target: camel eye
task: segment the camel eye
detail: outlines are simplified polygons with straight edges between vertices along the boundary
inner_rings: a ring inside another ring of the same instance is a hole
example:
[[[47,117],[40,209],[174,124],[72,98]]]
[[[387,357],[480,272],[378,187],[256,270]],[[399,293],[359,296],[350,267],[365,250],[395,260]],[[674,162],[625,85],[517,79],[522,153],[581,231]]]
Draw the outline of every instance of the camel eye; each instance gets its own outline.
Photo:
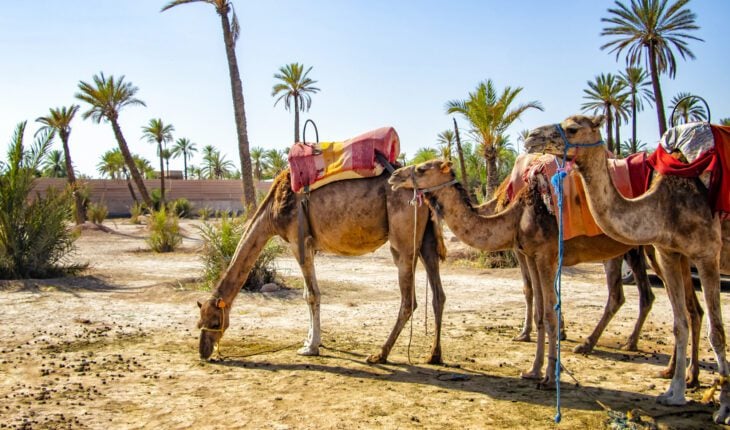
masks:
[[[574,135],[579,132],[579,127],[577,127],[573,125],[566,127],[566,132],[570,135]]]

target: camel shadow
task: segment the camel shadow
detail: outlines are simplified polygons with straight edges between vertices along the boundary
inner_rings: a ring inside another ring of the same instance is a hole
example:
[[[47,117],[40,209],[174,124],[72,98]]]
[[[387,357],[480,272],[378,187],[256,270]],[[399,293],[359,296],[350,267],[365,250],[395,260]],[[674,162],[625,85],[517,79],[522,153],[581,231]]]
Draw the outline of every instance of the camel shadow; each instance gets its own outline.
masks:
[[[609,361],[630,362],[644,364],[648,364],[663,368],[669,364],[670,354],[644,351],[633,352],[625,351],[600,349],[596,348],[588,356],[590,356]],[[710,371],[716,371],[717,367],[714,362],[699,360],[700,369]]]

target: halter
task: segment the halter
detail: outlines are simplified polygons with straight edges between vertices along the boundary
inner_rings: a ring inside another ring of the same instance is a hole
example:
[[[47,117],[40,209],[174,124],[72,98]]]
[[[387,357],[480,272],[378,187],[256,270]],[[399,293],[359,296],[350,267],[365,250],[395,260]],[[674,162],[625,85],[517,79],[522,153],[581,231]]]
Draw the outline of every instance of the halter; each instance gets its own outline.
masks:
[[[215,307],[221,310],[221,314],[219,328],[216,329],[207,327],[204,326],[200,328],[201,334],[204,332],[208,332],[221,333],[221,335],[216,342],[215,349],[219,357],[223,357],[220,351],[220,341],[224,332],[224,327],[225,309],[227,305],[223,299],[219,298],[215,298]]]
[[[419,188],[418,185],[415,173],[415,167],[411,173],[411,177],[414,187],[413,197],[409,203],[414,206],[421,206],[423,201],[423,197],[426,193],[430,193],[438,190],[455,184],[458,182],[456,178],[451,180],[435,186],[424,188]]]
[[[551,177],[551,182],[556,192],[558,211],[558,264],[554,284],[554,288],[557,300],[554,308],[557,314],[558,327],[562,312],[561,308],[562,304],[561,295],[561,277],[563,262],[564,245],[563,234],[563,180],[567,174],[567,154],[570,147],[574,147],[578,148],[599,146],[604,144],[603,140],[587,144],[576,144],[569,142],[562,127],[559,123],[554,125],[563,140],[564,146],[563,157],[560,162],[556,157],[556,162],[558,166],[556,173]],[[557,333],[557,345],[556,352],[557,358],[548,357],[548,360],[556,360],[555,372],[556,384],[556,410],[555,423],[561,422],[560,379],[561,366],[560,354],[561,350],[560,335],[559,327]]]

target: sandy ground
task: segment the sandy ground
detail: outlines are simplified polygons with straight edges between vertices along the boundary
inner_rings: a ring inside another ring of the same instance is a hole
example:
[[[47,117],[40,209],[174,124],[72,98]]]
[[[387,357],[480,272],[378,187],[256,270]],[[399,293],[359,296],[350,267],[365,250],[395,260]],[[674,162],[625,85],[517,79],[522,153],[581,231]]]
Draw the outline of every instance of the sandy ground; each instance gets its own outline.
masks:
[[[424,313],[425,274],[419,266],[417,281],[420,304],[413,323],[409,362],[409,326],[400,337],[386,365],[367,365],[366,356],[378,351],[396,318],[399,300],[394,269],[386,246],[365,257],[353,258],[319,255],[316,266],[323,293],[322,305],[323,347],[320,357],[300,357],[294,352],[306,335],[308,321],[296,261],[287,256],[276,262],[289,287],[274,293],[240,293],[222,347],[225,361],[200,363],[197,356],[196,301],[208,295],[193,286],[201,268],[198,252],[201,244],[192,221],[185,222],[186,238],[180,251],[161,255],[146,251],[145,228],[119,221],[106,223],[115,232],[84,231],[74,260],[91,264],[81,277],[0,283],[0,428],[191,428],[336,429],[371,428],[553,428],[556,392],[537,389],[535,383],[520,379],[519,373],[530,366],[536,344],[510,341],[522,326],[523,306],[520,277],[517,269],[483,270],[447,263],[441,268],[447,299],[443,337],[445,366],[424,365],[430,347],[433,318]],[[563,375],[561,428],[601,428],[609,416],[596,401],[616,410],[642,409],[664,428],[712,428],[711,408],[693,401],[681,408],[661,407],[653,400],[669,383],[655,376],[666,364],[671,348],[671,310],[663,289],[655,288],[657,299],[641,338],[639,354],[616,349],[630,332],[638,310],[636,288],[626,287],[627,302],[603,335],[594,354],[585,356],[570,352],[598,320],[607,296],[600,264],[568,269],[564,279],[564,302],[569,340],[563,343],[563,363],[581,385]],[[714,358],[703,334],[701,381],[705,387],[713,381]],[[461,249],[460,243],[448,242],[450,252]],[[687,396],[697,401],[703,392],[691,391]]]

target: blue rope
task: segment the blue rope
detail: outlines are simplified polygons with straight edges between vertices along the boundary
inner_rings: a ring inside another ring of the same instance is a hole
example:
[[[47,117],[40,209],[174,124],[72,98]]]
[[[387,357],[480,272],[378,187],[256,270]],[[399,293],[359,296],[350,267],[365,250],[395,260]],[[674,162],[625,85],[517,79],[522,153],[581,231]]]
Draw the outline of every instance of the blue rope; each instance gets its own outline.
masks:
[[[563,157],[562,160],[557,160],[558,168],[556,172],[551,178],[551,182],[555,190],[558,209],[558,264],[554,284],[554,288],[557,300],[554,307],[557,315],[557,327],[556,334],[557,340],[555,377],[556,379],[556,414],[554,418],[555,423],[560,423],[562,418],[561,409],[560,390],[561,358],[560,322],[562,318],[561,279],[564,249],[563,230],[563,204],[564,194],[563,183],[564,179],[567,175],[566,167],[567,154],[570,147],[586,147],[602,145],[604,142],[601,140],[595,143],[589,144],[571,144],[568,140],[562,127],[559,123],[555,125],[563,141],[564,145]]]

